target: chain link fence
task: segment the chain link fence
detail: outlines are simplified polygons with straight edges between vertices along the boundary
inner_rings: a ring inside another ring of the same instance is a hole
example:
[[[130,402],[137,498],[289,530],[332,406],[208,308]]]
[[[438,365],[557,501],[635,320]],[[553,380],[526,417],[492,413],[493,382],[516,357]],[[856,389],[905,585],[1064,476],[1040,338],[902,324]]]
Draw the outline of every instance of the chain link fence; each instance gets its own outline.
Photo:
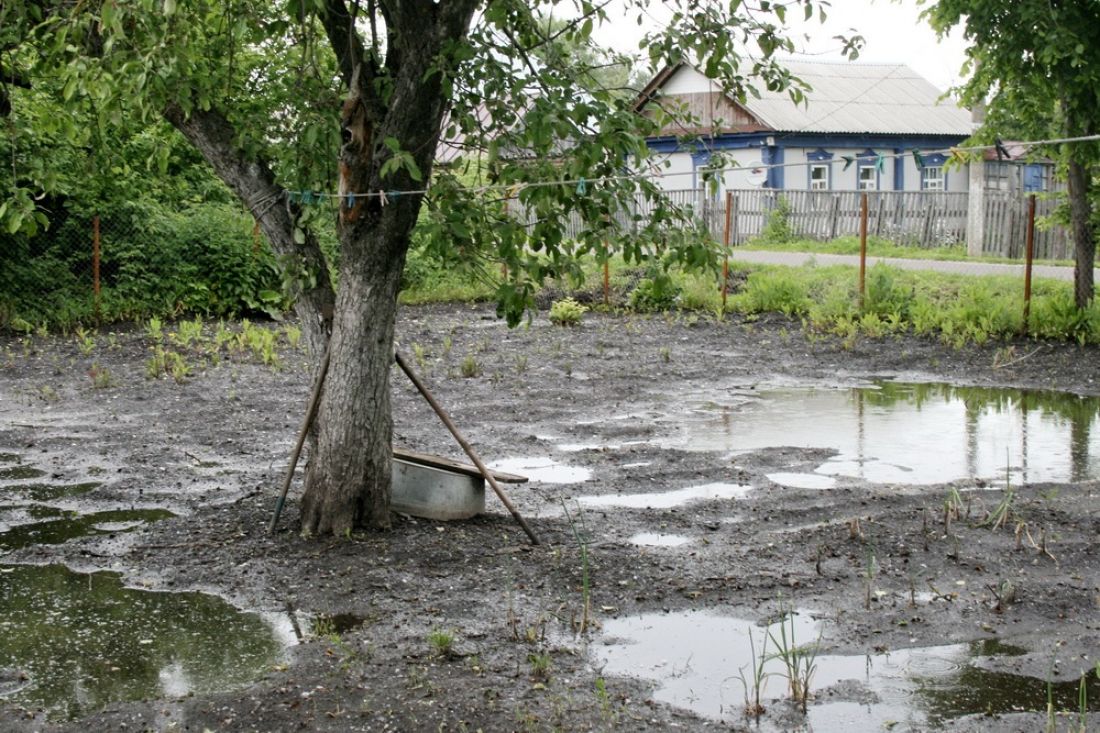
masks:
[[[85,215],[69,214],[54,217],[47,229],[33,236],[4,235],[0,264],[0,329],[30,330],[43,324],[65,328],[80,324],[176,315],[188,312],[219,316],[274,309],[282,304],[281,281],[276,261],[251,218],[228,204],[207,204],[176,212],[132,206],[124,210]]]

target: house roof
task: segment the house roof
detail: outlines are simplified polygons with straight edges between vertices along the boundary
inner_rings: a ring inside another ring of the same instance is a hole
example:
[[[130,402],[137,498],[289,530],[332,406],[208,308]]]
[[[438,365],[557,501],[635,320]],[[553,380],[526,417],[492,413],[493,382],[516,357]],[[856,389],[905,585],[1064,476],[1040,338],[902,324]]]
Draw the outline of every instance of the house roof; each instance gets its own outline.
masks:
[[[905,65],[793,60],[783,60],[782,64],[811,87],[804,104],[794,104],[785,90],[778,93],[759,88],[759,99],[750,95],[743,103],[735,102],[767,127],[777,132],[794,132],[944,135],[969,136],[974,128],[969,112],[959,107],[950,99],[940,99],[941,91]],[[645,88],[635,104],[636,109],[641,110],[678,71],[696,72],[688,64],[682,62],[663,69]]]
[[[948,99],[939,100],[942,92],[906,65],[786,60],[782,62],[792,73],[810,86],[806,104],[795,105],[786,93],[762,90],[760,98],[748,98],[743,106],[776,131],[953,135],[970,135],[973,129],[970,113]]]

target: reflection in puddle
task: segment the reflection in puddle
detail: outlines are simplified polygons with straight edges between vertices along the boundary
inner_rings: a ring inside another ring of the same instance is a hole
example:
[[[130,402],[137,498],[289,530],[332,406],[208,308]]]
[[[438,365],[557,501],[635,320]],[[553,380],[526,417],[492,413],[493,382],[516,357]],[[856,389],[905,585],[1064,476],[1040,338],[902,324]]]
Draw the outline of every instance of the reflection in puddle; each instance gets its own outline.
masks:
[[[309,634],[315,637],[325,636],[333,634],[340,635],[363,626],[367,621],[366,617],[349,613],[337,613],[335,614],[325,614],[314,616],[309,623]]]
[[[664,492],[577,497],[576,501],[583,506],[596,508],[617,507],[647,509],[668,509],[696,502],[723,499],[743,498],[753,487],[746,485],[722,483],[712,483]]]
[[[779,446],[834,449],[840,453],[817,469],[818,473],[858,477],[871,481],[928,484],[975,477],[1003,480],[1008,466],[1014,482],[1071,481],[1100,478],[1100,431],[1092,435],[1092,427],[1100,411],[1100,399],[1053,392],[882,382],[873,387],[849,389],[812,388],[763,390],[733,394],[722,404],[687,396],[688,411],[665,420],[676,420],[662,444],[667,447],[703,451],[747,451]]]
[[[646,547],[679,547],[691,543],[692,539],[683,535],[655,533],[638,533],[629,538],[629,542],[635,545]]]
[[[0,550],[9,551],[35,544],[58,544],[81,537],[110,534],[133,529],[147,522],[169,518],[175,516],[172,512],[162,509],[137,509],[97,512],[85,515],[73,515],[13,526],[0,534]],[[113,528],[120,525],[122,529]]]
[[[904,723],[902,730],[921,730],[967,714],[996,714],[1023,711],[1046,712],[1048,685],[1041,679],[988,670],[984,665],[994,658],[1021,654],[1024,650],[990,641],[903,650],[874,655],[821,655],[815,658],[816,670],[810,687],[818,693],[832,687],[837,695],[817,695],[809,707],[806,723],[809,731],[882,730]],[[741,720],[745,694],[737,672],[743,669],[747,680],[751,675],[750,631],[758,656],[769,631],[778,639],[778,623],[768,627],[703,611],[672,614],[650,614],[604,621],[605,644],[591,647],[605,673],[638,677],[658,683],[654,698],[713,719]],[[788,693],[781,661],[773,657],[765,663],[762,700],[778,700]],[[1078,710],[1078,680],[1051,685],[1056,710]],[[820,626],[804,612],[794,616],[794,641],[798,645],[812,644],[820,635]],[[1100,709],[1100,681],[1092,675],[1087,684],[1090,710]],[[775,730],[764,717],[762,730]],[[769,642],[768,653],[773,654],[776,646]]]
[[[46,475],[45,471],[25,465],[18,465],[5,468],[0,468],[0,480],[20,480],[38,478]]]
[[[543,483],[560,484],[576,483],[587,481],[592,473],[586,468],[560,464],[549,458],[531,457],[520,457],[499,460],[489,464],[489,469],[510,473],[515,473],[526,476],[530,481]]]
[[[85,482],[73,484],[58,484],[32,483],[7,485],[0,487],[0,501],[14,500],[48,501],[85,494],[101,486],[100,482]]]
[[[124,588],[115,573],[80,574],[59,566],[0,566],[0,669],[17,669],[26,673],[27,684],[5,696],[6,702],[45,708],[62,717],[75,717],[97,709],[111,702],[223,690],[251,682],[280,660],[284,645],[272,627],[256,614],[241,612],[218,597],[200,593],[164,593]]]
[[[819,474],[797,473],[780,473],[767,474],[767,478],[773,482],[789,488],[808,489],[813,490],[834,488],[836,481],[835,477]]]

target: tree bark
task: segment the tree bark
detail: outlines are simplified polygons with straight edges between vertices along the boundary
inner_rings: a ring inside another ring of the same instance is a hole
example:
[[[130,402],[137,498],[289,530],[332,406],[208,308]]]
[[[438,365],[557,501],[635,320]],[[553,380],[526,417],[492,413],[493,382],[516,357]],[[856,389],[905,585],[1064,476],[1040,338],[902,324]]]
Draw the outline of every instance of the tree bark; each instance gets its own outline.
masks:
[[[1089,174],[1085,166],[1075,160],[1071,151],[1067,175],[1071,230],[1075,246],[1075,271],[1074,282],[1075,304],[1080,309],[1087,308],[1094,296],[1094,269],[1096,246],[1093,229],[1090,223],[1091,215],[1091,205],[1089,197]]]
[[[317,448],[308,465],[301,511],[303,535],[344,534],[361,525],[382,530],[390,527],[389,502],[392,459],[392,421],[390,386],[397,295],[411,235],[419,210],[431,169],[447,102],[442,77],[447,64],[444,51],[465,37],[477,0],[453,0],[439,4],[425,0],[379,0],[388,33],[385,67],[379,70],[373,57],[365,58],[342,0],[328,0],[322,19],[350,92],[344,107],[344,145],[341,152],[340,279],[333,328],[329,373],[319,407]],[[408,166],[400,166],[383,179],[380,169],[394,154],[385,141],[396,141],[422,174],[416,179]],[[389,94],[384,97],[376,92],[378,75],[384,75]],[[370,194],[349,202],[345,195]]]

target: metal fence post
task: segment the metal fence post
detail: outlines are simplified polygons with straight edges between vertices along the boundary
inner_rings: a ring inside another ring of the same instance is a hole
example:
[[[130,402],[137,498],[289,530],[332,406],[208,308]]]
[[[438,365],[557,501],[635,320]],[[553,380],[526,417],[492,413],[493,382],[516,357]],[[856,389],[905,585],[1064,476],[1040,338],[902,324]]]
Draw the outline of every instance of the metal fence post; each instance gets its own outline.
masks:
[[[94,311],[97,324],[100,320],[101,316],[100,266],[101,252],[100,229],[100,216],[97,214],[93,216],[92,224],[93,226],[93,248],[92,271],[93,279]]]
[[[727,306],[728,289],[730,244],[732,217],[732,205],[733,195],[732,191],[727,190],[725,194],[725,210],[724,233],[723,241],[724,245],[724,257],[723,261],[721,293],[722,301],[722,310],[724,314]]]
[[[860,222],[860,257],[859,280],[859,297],[860,309],[864,308],[865,296],[865,281],[867,249],[868,209],[868,196],[865,191],[861,195]]]
[[[1028,333],[1032,284],[1032,276],[1034,253],[1034,241],[1036,206],[1036,195],[1032,193],[1029,197],[1026,237],[1025,284],[1023,322],[1022,328],[1025,335]]]

